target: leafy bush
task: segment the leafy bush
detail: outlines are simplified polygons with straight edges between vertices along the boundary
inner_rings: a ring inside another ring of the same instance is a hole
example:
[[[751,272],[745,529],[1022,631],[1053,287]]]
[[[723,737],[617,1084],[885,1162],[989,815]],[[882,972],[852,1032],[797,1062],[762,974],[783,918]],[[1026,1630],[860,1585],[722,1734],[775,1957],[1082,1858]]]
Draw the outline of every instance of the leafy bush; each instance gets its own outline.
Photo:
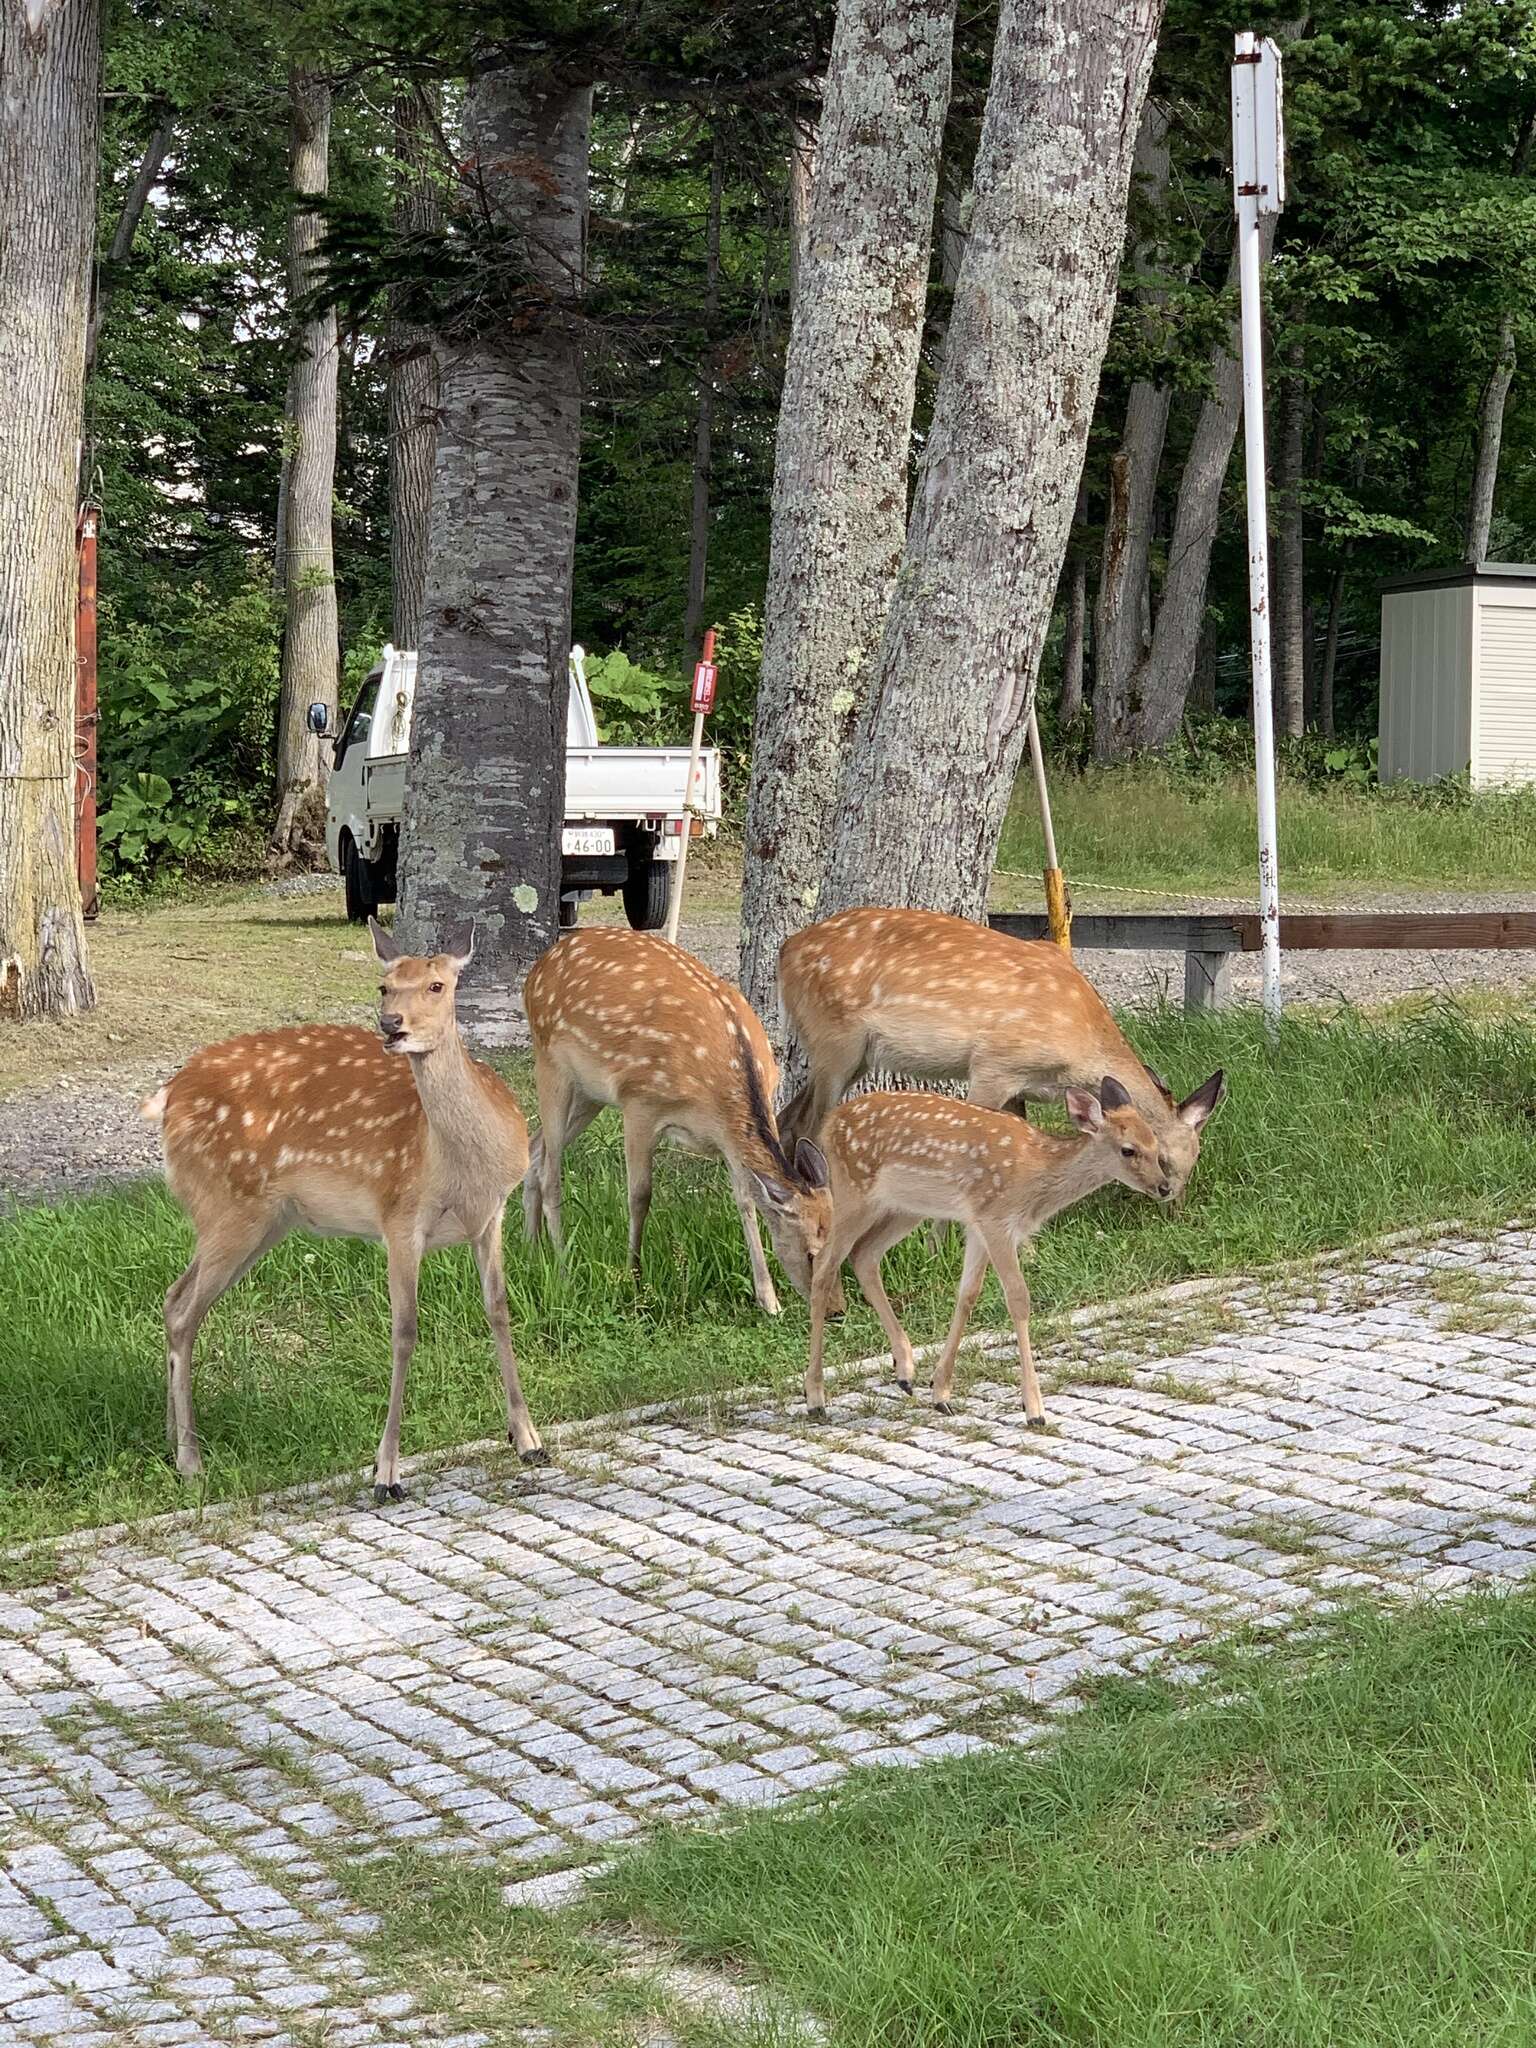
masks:
[[[195,580],[179,591],[165,584],[157,616],[119,617],[111,597],[102,600],[98,801],[103,873],[146,878],[164,865],[197,856],[226,830],[249,823],[269,786],[278,670],[278,610],[267,586],[253,578],[222,594]]]

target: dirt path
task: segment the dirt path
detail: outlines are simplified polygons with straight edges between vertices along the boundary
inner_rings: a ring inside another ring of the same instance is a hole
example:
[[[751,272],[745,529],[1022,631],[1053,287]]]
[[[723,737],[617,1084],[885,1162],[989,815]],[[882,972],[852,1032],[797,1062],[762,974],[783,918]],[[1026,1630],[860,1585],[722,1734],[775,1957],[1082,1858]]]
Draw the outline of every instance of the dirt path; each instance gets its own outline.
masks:
[[[241,894],[227,891],[204,903],[109,914],[93,931],[92,951],[103,999],[91,1016],[0,1037],[0,1199],[56,1198],[157,1170],[157,1136],[138,1118],[138,1102],[199,1045],[259,1026],[323,1018],[366,1022],[373,993],[372,956],[365,935],[341,920],[338,886],[327,876]],[[1433,994],[1509,996],[1536,986],[1536,952],[1423,953],[1342,952],[1291,956],[1285,963],[1285,995],[1294,1003],[1346,1001],[1364,1005]],[[686,946],[722,974],[735,973],[738,930],[737,880],[726,861],[701,866],[681,935]],[[1082,967],[1111,1002],[1126,1009],[1182,999],[1183,956],[1164,953],[1080,954]],[[1378,890],[1356,899],[1359,907],[1462,910],[1531,909],[1530,892],[1392,894]],[[489,996],[480,1000],[480,1036],[488,1046],[518,1046],[523,1040],[518,1003]],[[1235,1000],[1257,999],[1258,958],[1239,955],[1234,966]],[[1094,894],[1077,905],[1083,911],[1153,908],[1144,896]],[[616,905],[588,905],[583,918],[618,921]],[[1342,907],[1296,898],[1290,909]],[[1009,906],[1035,907],[1014,891]],[[1228,907],[1206,898],[1201,908]]]

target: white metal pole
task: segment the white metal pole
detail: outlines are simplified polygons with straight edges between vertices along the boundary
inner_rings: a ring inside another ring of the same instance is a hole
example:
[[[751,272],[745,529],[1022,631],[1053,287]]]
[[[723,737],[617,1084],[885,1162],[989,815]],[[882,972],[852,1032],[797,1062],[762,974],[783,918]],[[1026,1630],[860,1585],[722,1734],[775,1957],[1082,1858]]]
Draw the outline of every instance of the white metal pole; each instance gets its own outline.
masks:
[[[696,783],[699,768],[704,726],[704,714],[698,711],[694,718],[689,770],[678,855],[674,865],[665,932],[668,942],[677,943],[687,861],[693,821]]]
[[[1260,183],[1258,172],[1256,84],[1261,39],[1249,33],[1239,33],[1234,71],[1234,149],[1239,252],[1252,681],[1256,771],[1263,1012],[1271,1038],[1277,1033],[1282,1011],[1275,764],[1272,692],[1262,338]],[[1240,95],[1248,93],[1247,107],[1240,110]]]

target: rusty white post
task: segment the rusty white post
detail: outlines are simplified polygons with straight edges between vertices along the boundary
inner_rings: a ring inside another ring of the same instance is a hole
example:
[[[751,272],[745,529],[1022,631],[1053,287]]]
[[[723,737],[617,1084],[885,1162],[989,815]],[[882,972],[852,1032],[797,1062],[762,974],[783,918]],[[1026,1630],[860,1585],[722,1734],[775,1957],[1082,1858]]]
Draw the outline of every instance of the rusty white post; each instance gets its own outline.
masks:
[[[1276,1036],[1282,1011],[1275,762],[1272,691],[1262,341],[1260,218],[1280,211],[1284,202],[1283,135],[1280,52],[1272,40],[1239,31],[1231,74],[1234,204],[1238,222],[1252,676],[1259,852],[1259,907],[1262,947],[1262,1000],[1268,1033]]]
[[[691,699],[694,718],[689,767],[678,856],[674,867],[665,931],[667,940],[676,944],[680,919],[687,860],[696,807],[696,786],[699,774],[705,717],[713,707],[717,676],[714,654],[716,634],[712,627],[704,632],[701,656],[695,668]]]
[[[79,508],[77,527],[76,688],[75,750],[76,781],[77,873],[85,922],[94,922],[99,914],[97,827],[97,738],[98,716],[97,626],[97,541],[101,508],[88,501]]]

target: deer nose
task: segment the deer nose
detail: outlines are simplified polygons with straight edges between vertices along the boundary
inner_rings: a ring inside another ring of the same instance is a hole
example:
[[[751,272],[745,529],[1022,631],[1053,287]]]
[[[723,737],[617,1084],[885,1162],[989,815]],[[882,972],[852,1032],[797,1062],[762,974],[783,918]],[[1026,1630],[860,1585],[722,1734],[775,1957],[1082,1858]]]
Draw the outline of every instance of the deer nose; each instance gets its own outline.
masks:
[[[1166,1180],[1159,1182],[1158,1193],[1161,1198],[1167,1198],[1171,1193],[1171,1183]]]
[[[385,1034],[392,1035],[399,1032],[402,1028],[403,1020],[399,1013],[380,1013],[380,1028]]]

